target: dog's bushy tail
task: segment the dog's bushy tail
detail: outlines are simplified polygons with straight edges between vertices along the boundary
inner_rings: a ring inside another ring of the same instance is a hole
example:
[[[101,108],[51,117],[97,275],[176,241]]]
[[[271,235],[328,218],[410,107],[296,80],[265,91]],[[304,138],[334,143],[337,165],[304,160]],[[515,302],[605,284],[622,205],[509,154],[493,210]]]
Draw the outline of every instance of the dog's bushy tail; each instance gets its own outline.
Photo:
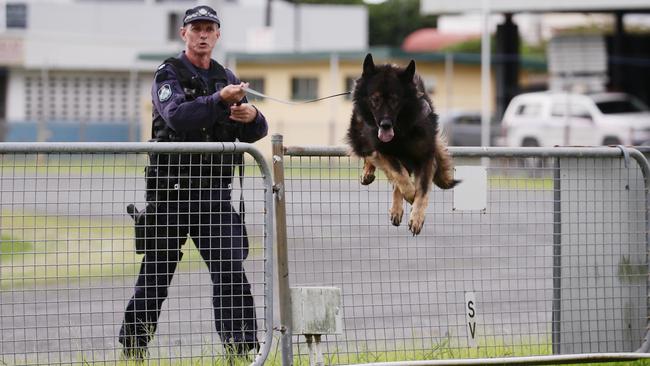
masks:
[[[461,181],[454,179],[453,168],[453,161],[448,151],[446,139],[440,135],[440,131],[438,131],[435,136],[434,155],[434,175],[433,180],[434,184],[442,189],[450,189]]]

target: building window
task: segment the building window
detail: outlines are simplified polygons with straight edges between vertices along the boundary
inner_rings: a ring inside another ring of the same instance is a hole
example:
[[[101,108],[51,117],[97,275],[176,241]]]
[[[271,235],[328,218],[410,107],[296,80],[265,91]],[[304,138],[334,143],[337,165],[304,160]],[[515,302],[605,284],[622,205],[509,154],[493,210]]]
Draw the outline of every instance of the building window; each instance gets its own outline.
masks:
[[[265,89],[265,85],[264,78],[260,77],[252,77],[248,78],[245,78],[245,80],[242,80],[249,83],[249,88],[264,94],[266,93]],[[262,100],[262,98],[258,96],[249,93],[248,95],[247,93],[247,98],[249,102],[260,101]]]
[[[6,29],[27,29],[27,5],[24,3],[6,3]]]
[[[179,30],[183,25],[182,21],[184,16],[178,13],[169,13],[168,16],[168,37],[167,35],[169,41],[178,41],[181,39],[179,34]]]
[[[140,79],[135,79],[132,86],[130,80],[130,75],[123,73],[106,73],[102,75],[82,72],[63,72],[53,71],[47,74],[47,83],[43,79],[43,74],[36,72],[30,72],[25,78],[25,113],[27,121],[35,121],[42,117],[62,122],[83,121],[89,123],[125,123],[132,119],[139,120],[139,108],[132,108],[138,105],[140,85]],[[42,86],[47,85],[47,91]],[[130,100],[132,95],[136,100]],[[46,92],[47,96],[42,95]]]
[[[291,98],[294,100],[309,100],[317,98],[318,82],[318,78],[302,77],[293,77],[292,80],[292,89]]]

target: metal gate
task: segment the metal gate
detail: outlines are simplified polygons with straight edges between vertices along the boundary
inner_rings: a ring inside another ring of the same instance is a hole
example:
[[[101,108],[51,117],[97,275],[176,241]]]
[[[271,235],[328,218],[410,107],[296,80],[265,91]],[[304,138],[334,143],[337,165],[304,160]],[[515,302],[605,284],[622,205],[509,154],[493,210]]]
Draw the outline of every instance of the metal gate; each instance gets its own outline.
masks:
[[[224,202],[241,211],[240,200],[245,200],[245,222],[248,235],[248,255],[243,265],[252,291],[259,352],[249,354],[246,362],[262,364],[270,351],[272,335],[272,248],[273,232],[271,179],[268,166],[257,149],[245,143],[109,143],[49,144],[0,144],[1,243],[0,256],[0,364],[88,364],[118,361],[124,358],[118,336],[127,304],[133,293],[142,258],[134,249],[134,223],[124,208],[134,202],[141,210],[145,205],[145,187],[144,168],[148,163],[147,154],[191,154],[195,156],[223,156],[244,153],[243,177],[231,169],[218,170],[222,175],[210,179],[231,179],[233,186],[232,198]],[[226,243],[210,234],[209,238],[188,237],[161,311],[157,329],[151,329],[153,338],[148,347],[148,359],[169,362],[182,359],[193,364],[231,362],[215,329],[216,301],[226,293],[217,293],[225,284],[213,284],[204,254],[194,247],[200,241]],[[171,191],[184,189],[181,183],[166,188]],[[226,227],[229,223],[209,222],[214,227]],[[225,159],[220,159],[222,166],[232,167]],[[234,299],[231,308],[239,306]]]
[[[276,200],[281,312],[283,364],[309,364],[313,338],[295,334],[292,323],[290,288],[320,286],[339,287],[342,298],[342,331],[321,335],[325,364],[475,364],[576,362],[648,358],[648,163],[637,150],[625,148],[449,148],[455,160],[456,177],[465,181],[450,191],[433,188],[422,234],[414,238],[407,225],[391,226],[388,213],[392,189],[381,175],[369,186],[360,185],[361,163],[341,147],[283,147],[281,136],[274,136],[274,169],[278,193]],[[409,215],[407,203],[403,223]]]

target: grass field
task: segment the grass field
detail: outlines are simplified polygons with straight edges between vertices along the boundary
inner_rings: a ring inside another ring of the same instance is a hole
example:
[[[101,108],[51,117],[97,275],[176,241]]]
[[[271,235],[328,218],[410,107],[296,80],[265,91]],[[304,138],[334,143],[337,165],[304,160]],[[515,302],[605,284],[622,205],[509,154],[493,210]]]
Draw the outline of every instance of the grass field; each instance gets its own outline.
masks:
[[[352,354],[324,354],[324,365],[366,364],[390,362],[398,364],[410,361],[437,360],[444,361],[481,359],[502,358],[537,355],[550,355],[550,345],[528,345],[524,344],[511,346],[485,345],[481,346],[477,349],[455,348],[447,343],[443,342],[436,345],[429,350],[412,350],[381,352],[363,352]],[[238,366],[249,365],[252,360],[243,358],[233,357],[226,355],[219,348],[213,355],[208,352],[202,356],[184,359],[177,359],[161,356],[149,360],[148,364],[167,366]],[[580,365],[621,366],[650,366],[650,359],[642,359],[635,361],[606,362],[596,363],[579,363]],[[272,366],[282,366],[282,358],[279,348],[279,342],[276,337],[273,343],[271,351],[266,360],[265,365]],[[294,350],[293,364],[297,366],[310,365],[307,347],[302,343],[300,350]],[[122,366],[141,365],[142,363],[131,361],[116,361],[113,365]],[[86,361],[80,360],[83,364],[94,364]]]
[[[15,211],[2,211],[2,267],[0,271],[0,289],[23,287],[29,288],[39,285],[85,278],[94,278],[119,274],[131,274],[137,271],[135,254],[132,248],[132,228],[120,223],[89,218],[81,216],[51,216]]]
[[[5,177],[19,176],[28,174],[42,176],[91,176],[101,175],[118,177],[131,176],[144,178],[144,169],[148,164],[148,158],[146,154],[131,153],[129,154],[54,154],[48,155],[42,154],[38,155],[32,154],[23,155],[21,154],[0,156],[0,173]],[[260,176],[260,170],[251,156],[246,156],[245,165],[245,176]]]
[[[65,281],[67,283],[83,279],[96,280],[135,275],[139,269],[142,256],[136,254],[134,248],[132,222],[118,219],[104,218],[90,218],[83,216],[51,216],[13,210],[3,211],[0,226],[2,230],[2,241],[0,247],[0,289],[19,288],[28,288]],[[179,266],[179,271],[189,271],[205,265],[190,238],[183,248],[185,254]],[[263,254],[262,243],[252,240],[249,258],[260,258]]]

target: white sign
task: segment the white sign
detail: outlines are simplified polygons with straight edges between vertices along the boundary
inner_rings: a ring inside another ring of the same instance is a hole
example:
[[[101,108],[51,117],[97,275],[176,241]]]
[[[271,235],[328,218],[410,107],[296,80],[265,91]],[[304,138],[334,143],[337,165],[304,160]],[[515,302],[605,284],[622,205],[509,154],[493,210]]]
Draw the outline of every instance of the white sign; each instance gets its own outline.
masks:
[[[476,296],[474,292],[465,292],[465,306],[466,322],[466,326],[468,341],[468,345],[473,348],[477,348],[478,344],[476,339],[478,334],[477,333],[477,317]]]
[[[486,211],[487,203],[487,193],[488,185],[486,168],[482,166],[460,166],[455,167],[454,178],[461,181],[453,190],[453,210],[457,211],[468,210],[473,210]]]

